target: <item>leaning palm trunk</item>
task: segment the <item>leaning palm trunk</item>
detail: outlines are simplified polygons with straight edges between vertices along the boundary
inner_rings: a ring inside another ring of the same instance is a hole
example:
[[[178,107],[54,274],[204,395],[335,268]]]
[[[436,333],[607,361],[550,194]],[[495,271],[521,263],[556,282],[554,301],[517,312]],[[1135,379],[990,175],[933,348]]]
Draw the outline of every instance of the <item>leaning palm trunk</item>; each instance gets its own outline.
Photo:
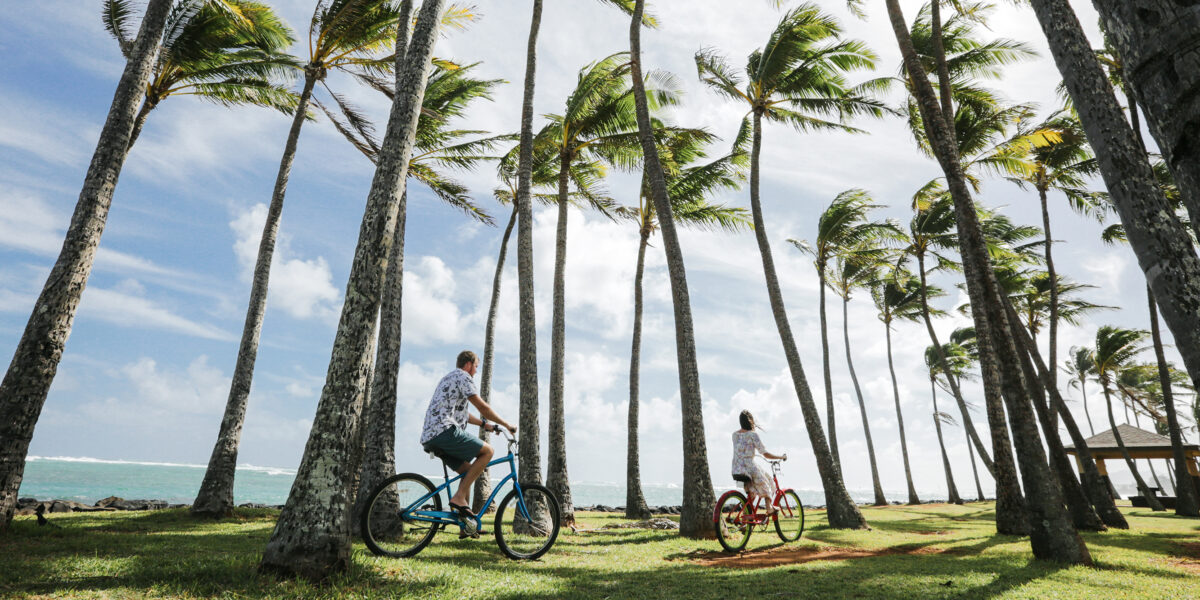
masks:
[[[519,428],[521,433],[519,445],[519,475],[521,483],[538,484],[542,482],[539,443],[539,422],[537,357],[532,230],[533,226],[532,203],[533,134],[532,130],[536,73],[536,48],[542,12],[542,0],[534,0],[528,41],[519,148],[518,171],[518,186],[515,202],[518,209],[518,281],[520,346],[519,369]]]
[[[982,487],[976,463],[972,442],[969,435],[964,431],[965,435],[967,435],[967,442],[968,452],[974,480],[977,490],[977,501],[981,501],[985,500],[985,496]]]
[[[826,285],[825,266],[822,260],[817,266],[819,279],[819,312],[821,332],[823,380],[825,397],[827,406],[827,417],[829,432],[829,445],[835,467],[841,476],[842,472],[836,434],[835,411],[831,379],[827,321],[826,312]]]
[[[867,523],[846,490],[841,476],[827,444],[820,420],[801,362],[788,319],[767,235],[759,197],[759,170],[762,141],[761,112],[756,108],[753,115],[753,136],[750,189],[751,205],[754,228],[767,285],[769,300],[803,415],[823,486],[828,509],[830,526],[837,528],[865,528]],[[909,477],[910,502],[915,497]]]
[[[1156,297],[1161,299],[1160,308],[1193,383],[1200,383],[1200,261],[1186,229],[1175,215],[1157,185],[1143,147],[1139,146],[1070,4],[1064,0],[1031,0],[1065,84],[1073,100],[1089,142],[1096,154],[1101,172],[1141,267]],[[1134,55],[1123,58],[1134,79],[1140,82],[1142,75],[1132,65],[1142,65],[1145,56],[1141,47],[1131,49],[1126,40],[1134,23],[1112,23],[1118,30],[1118,49],[1132,51]],[[1178,93],[1193,89],[1182,82],[1167,84],[1145,81],[1138,88],[1144,104],[1154,104],[1153,112],[1161,117],[1162,101],[1145,102],[1149,98],[1158,98],[1161,85],[1178,86]],[[1175,34],[1188,26],[1186,21],[1162,21],[1165,42],[1179,39]],[[1157,78],[1171,61],[1148,65],[1147,75]],[[1179,132],[1196,131],[1195,123],[1179,116]],[[1105,11],[1119,10],[1117,3],[1103,2],[1097,5]],[[1174,140],[1160,138],[1160,144],[1174,148]],[[1195,16],[1194,8],[1177,8],[1180,14],[1189,11]],[[1189,69],[1186,77],[1196,77],[1195,69]],[[1149,17],[1162,16],[1159,12],[1150,11]],[[1160,133],[1160,123],[1151,127]],[[1156,26],[1153,35],[1160,35]]]
[[[1150,470],[1153,479],[1160,493],[1165,490],[1158,476],[1152,460],[1147,460],[1147,464]],[[1136,407],[1133,408],[1134,419],[1134,426],[1141,429],[1140,420]],[[1135,401],[1132,396],[1128,396],[1128,401],[1127,406]]]
[[[1048,332],[1048,365],[1057,365],[1057,337],[1059,313],[1058,281],[1052,253],[1052,246],[1053,242],[1051,232],[1047,198],[1047,187],[1044,181],[1039,181],[1038,190],[1043,224],[1044,240],[1044,253],[1050,286],[1050,298]],[[1057,372],[1055,368],[1048,372],[1047,387],[1057,389]],[[1051,421],[1056,429],[1058,418],[1057,411],[1051,411]],[[1041,177],[1044,178],[1044,172]]]
[[[514,203],[513,210],[502,237],[495,272],[487,322],[485,328],[485,337],[481,375],[480,395],[483,400],[490,403],[494,361],[494,335],[499,303],[503,271],[506,259],[508,243],[518,215],[518,206]],[[483,504],[491,493],[492,485],[486,468],[475,482],[473,490],[472,510],[477,513],[482,509]],[[479,438],[485,442],[489,440],[489,432],[480,427]]]
[[[852,359],[848,331],[848,300],[843,297],[843,330],[847,364],[858,401],[860,409],[872,478],[874,497],[874,505],[879,506],[887,505],[887,501],[882,489],[875,452],[869,426],[869,420],[862,391],[855,371]]]
[[[1091,564],[1091,557],[1065,509],[1062,493],[1047,462],[1022,374],[1017,363],[1017,355],[1010,323],[1002,308],[999,287],[989,261],[984,237],[959,159],[953,137],[949,135],[932,89],[925,77],[912,77],[914,90],[930,141],[945,175],[954,203],[965,274],[982,357],[993,359],[982,361],[985,389],[1001,390],[1006,403],[1028,502],[1031,545],[1035,557],[1067,563]],[[916,75],[923,72],[897,0],[887,0],[888,13],[907,69]]]
[[[190,512],[197,516],[220,517],[231,514],[234,507],[233,493],[237,456],[250,393],[268,294],[270,273],[287,187],[307,109],[317,78],[315,73],[306,73],[304,85],[288,135],[261,237],[254,271],[250,298],[226,407],[217,438],[199,491]]]
[[[566,151],[562,153],[559,175],[558,206],[553,294],[552,332],[548,438],[547,486],[559,500],[563,525],[570,527],[574,525],[574,515],[566,460],[564,398],[565,338],[565,276],[569,206],[569,178],[571,167],[571,155]]]
[[[1093,437],[1095,434],[1094,426],[1092,422],[1088,405],[1088,400],[1086,392],[1086,377],[1080,377],[1080,389],[1085,411],[1085,416],[1088,422],[1090,433]]]
[[[1121,57],[1126,80],[1136,92],[1150,129],[1177,183],[1193,227],[1200,235],[1200,105],[1194,92],[1200,84],[1200,53],[1195,43],[1200,33],[1200,10],[1195,3],[1176,0],[1095,0],[1094,4],[1106,27],[1106,34]]]
[[[1107,382],[1102,380],[1102,388],[1106,400],[1107,412],[1113,435],[1127,465],[1135,480],[1138,489],[1146,500],[1153,511],[1164,511],[1165,509],[1155,496],[1149,493],[1148,488],[1122,439],[1116,423],[1112,407],[1111,393]]]
[[[625,513],[628,519],[646,519],[650,517],[650,511],[644,497],[640,476],[639,429],[639,387],[640,353],[643,305],[643,279],[646,253],[650,232],[645,228],[641,231],[635,277],[634,313],[630,371],[627,432],[627,495]]]
[[[937,404],[936,381],[931,377],[931,391],[933,407],[934,411],[933,416],[947,482],[948,498],[948,503],[959,504],[963,504],[963,500],[959,496],[953,477],[951,466],[945,447],[942,431],[940,415]]]
[[[320,580],[349,567],[350,549],[350,483],[359,466],[354,464],[354,443],[369,375],[371,341],[382,295],[381,286],[399,213],[403,211],[400,203],[415,140],[416,128],[444,0],[425,0],[408,51],[398,60],[396,94],[366,206],[326,379],[305,451],[287,501],[268,542],[260,568],[265,571]]]
[[[1176,514],[1182,516],[1200,516],[1200,500],[1195,486],[1191,484],[1193,480],[1187,470],[1187,459],[1184,454],[1182,433],[1177,416],[1170,374],[1167,366],[1158,319],[1157,304],[1151,290],[1147,288],[1148,303],[1149,307],[1152,339],[1157,362],[1169,434],[1172,446],[1175,495],[1176,495]]]
[[[920,504],[921,502],[915,490],[907,447],[905,430],[896,375],[894,369],[891,335],[891,323],[890,318],[885,324],[888,365],[893,391],[901,449],[908,494],[908,504],[913,505]]]
[[[374,489],[387,478],[396,473],[395,454],[395,430],[398,382],[402,336],[402,308],[406,211],[399,213],[383,284],[384,290],[381,304],[376,353],[368,397],[364,411],[364,435],[363,452],[353,514],[356,522],[366,509],[366,503]],[[406,207],[406,198],[401,198],[401,206]]]
[[[1106,527],[1075,475],[1075,469],[1063,446],[1056,421],[1053,417],[1055,413],[1047,403],[1047,391],[1057,396],[1057,390],[1048,386],[1048,373],[1044,370],[1039,373],[1034,367],[1029,348],[1035,344],[1032,336],[1019,323],[1019,317],[1006,295],[1002,300],[1010,323],[1014,324],[1015,343],[1019,344],[1018,356],[1025,383],[1043,433],[1051,466],[1058,480],[1066,505],[1077,530],[1104,531]]]
[[[660,161],[644,85],[640,48],[640,30],[645,0],[636,0],[630,27],[630,63],[636,114],[646,176],[662,234],[672,292],[676,337],[676,349],[681,402],[683,451],[683,504],[680,517],[680,534],[687,537],[708,537],[712,535],[711,516],[715,500],[708,464],[703,417],[703,409],[686,272],[663,169]],[[830,504],[830,524],[836,527],[836,509]]]
[[[127,150],[131,150],[139,137],[151,111],[156,107],[156,104],[150,101],[149,97],[146,97],[135,119],[134,126],[127,145]]]
[[[129,60],[117,85],[113,100],[85,178],[83,186],[60,253],[37,300],[0,387],[0,530],[7,529],[13,517],[29,445],[72,327],[77,307],[88,279],[127,150],[136,112],[154,65],[167,16],[173,4],[172,0],[150,0]]]
[[[933,326],[928,303],[928,287],[924,252],[919,252],[917,256],[921,287],[921,298],[922,318],[938,358],[942,372],[947,374],[946,378],[952,394],[958,405],[968,437],[975,445],[981,459],[990,474],[995,478],[995,467],[975,429],[973,421],[970,415],[957,380],[949,375],[951,370],[945,350],[940,341]]]

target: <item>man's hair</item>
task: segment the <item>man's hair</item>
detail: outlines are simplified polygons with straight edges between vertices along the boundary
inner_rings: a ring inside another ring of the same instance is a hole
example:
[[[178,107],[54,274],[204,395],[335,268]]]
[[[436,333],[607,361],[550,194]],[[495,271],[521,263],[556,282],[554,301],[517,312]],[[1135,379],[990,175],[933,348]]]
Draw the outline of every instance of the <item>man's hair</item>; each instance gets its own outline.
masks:
[[[457,355],[456,368],[462,368],[465,364],[478,361],[476,356],[471,350],[464,350]]]

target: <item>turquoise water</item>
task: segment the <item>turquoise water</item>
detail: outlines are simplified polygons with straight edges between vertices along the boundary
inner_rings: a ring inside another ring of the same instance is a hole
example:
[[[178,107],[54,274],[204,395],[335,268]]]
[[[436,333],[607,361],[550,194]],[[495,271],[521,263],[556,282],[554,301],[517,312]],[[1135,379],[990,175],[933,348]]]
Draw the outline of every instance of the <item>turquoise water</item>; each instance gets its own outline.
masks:
[[[43,500],[62,499],[91,504],[110,495],[130,499],[158,499],[173,503],[192,503],[204,475],[204,465],[99,460],[90,458],[44,457],[29,457],[19,495]],[[234,493],[236,503],[284,504],[295,474],[294,470],[241,464],[237,470]],[[574,482],[571,489],[574,503],[578,506],[608,505],[616,506],[625,504],[625,485],[616,483]],[[682,503],[682,489],[675,484],[645,484],[642,489],[649,506],[674,506]],[[820,491],[798,490],[802,502],[808,505],[824,505],[824,498]],[[851,491],[855,501],[866,502],[871,498],[870,493]],[[429,478],[437,485],[443,481],[439,474]],[[729,488],[718,488],[717,494]]]

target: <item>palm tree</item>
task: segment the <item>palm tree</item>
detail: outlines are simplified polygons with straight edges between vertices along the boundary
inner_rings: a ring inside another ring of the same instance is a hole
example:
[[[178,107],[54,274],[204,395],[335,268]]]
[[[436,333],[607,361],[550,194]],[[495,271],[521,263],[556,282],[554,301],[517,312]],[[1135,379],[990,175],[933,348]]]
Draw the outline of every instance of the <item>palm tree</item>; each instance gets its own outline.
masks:
[[[1099,167],[1122,221],[1129,229],[1130,241],[1143,272],[1155,274],[1148,279],[1188,371],[1195,382],[1200,373],[1200,311],[1188,307],[1200,306],[1200,262],[1187,230],[1175,215],[1159,189],[1145,152],[1125,118],[1104,73],[1070,4],[1062,0],[1032,0],[1033,6],[1089,141],[1099,161]]]
[[[492,218],[473,204],[465,185],[454,180],[445,170],[469,170],[486,160],[492,159],[498,144],[513,139],[507,135],[478,137],[486,132],[454,129],[450,126],[478,99],[491,99],[492,91],[503,81],[478,79],[471,76],[476,64],[448,70],[435,64],[427,83],[417,127],[414,152],[409,165],[409,178],[427,185],[437,198],[474,219],[492,225]],[[360,514],[369,495],[380,482],[396,472],[394,456],[396,393],[400,365],[401,323],[405,229],[405,213],[399,213],[385,276],[378,339],[369,397],[365,408],[364,447],[355,506],[355,515]],[[342,129],[373,162],[377,160],[378,145],[366,120],[356,120],[353,125],[341,125]]]
[[[839,194],[819,218],[817,235],[812,245],[788,240],[799,248],[813,256],[819,282],[819,307],[822,341],[824,390],[826,399],[830,449],[837,469],[842,473],[837,441],[828,343],[825,292],[827,286],[829,263],[840,249],[856,247],[869,243],[879,243],[887,239],[898,240],[901,234],[893,223],[867,221],[867,214],[878,206],[864,189],[851,189]]]
[[[847,364],[854,387],[860,410],[871,469],[875,506],[887,505],[879,477],[876,457],[873,444],[865,402],[852,359],[848,329],[848,304],[854,291],[860,289],[868,289],[880,277],[879,273],[890,261],[889,249],[873,244],[864,244],[858,247],[839,248],[829,279],[830,286],[842,300],[843,335]]]
[[[871,291],[880,319],[885,325],[889,372],[891,377],[900,441],[908,494],[908,503],[912,505],[921,503],[913,483],[899,392],[892,353],[892,327],[895,320],[912,321],[920,318],[922,311],[922,296],[939,297],[945,293],[934,287],[925,287],[910,273],[899,271],[888,275],[876,282]],[[939,310],[933,314],[941,314]]]
[[[174,0],[149,0],[137,37],[127,44],[127,61],[99,138],[62,248],[39,296],[0,387],[0,530],[6,530],[13,518],[29,445],[37,421],[52,383],[84,289],[86,285],[132,134],[139,102],[153,72],[162,33]]]
[[[943,346],[943,350],[949,359],[946,364],[950,367],[950,373],[941,373],[947,380],[947,387],[950,379],[954,380],[957,388],[961,389],[961,380],[970,377],[969,370],[978,360],[978,347],[974,329],[970,327],[962,327],[951,332],[948,343]],[[977,490],[977,499],[982,502],[985,498],[975,461],[974,440],[968,431],[964,428],[974,480]],[[965,401],[960,407],[966,412],[966,406]],[[1011,460],[1011,450],[1009,450],[1009,460]]]
[[[203,0],[184,0],[177,3],[169,16],[160,48],[160,54],[136,119],[129,146],[135,143],[151,111],[169,97],[189,95],[225,106],[248,104],[272,108],[290,116],[294,113],[299,98],[286,87],[300,64],[286,52],[295,40],[291,29],[265,4],[248,0],[225,0],[218,2]],[[124,49],[128,41],[128,18],[132,11],[129,0],[105,0],[102,16],[107,29]]]
[[[908,235],[908,245],[903,249],[902,260],[910,256],[916,259],[921,286],[926,286],[928,275],[940,271],[958,271],[960,266],[946,251],[957,247],[953,206],[951,199],[947,198],[938,185],[924,187],[915,198],[914,206],[916,213],[910,221]],[[964,426],[986,468],[995,479],[997,468],[977,432],[956,378],[947,378],[947,383],[958,406]],[[927,297],[921,296],[921,316],[931,341],[933,350],[940,356],[945,347],[940,341],[933,326]],[[1011,486],[1017,485],[1015,477],[999,479]],[[951,366],[947,359],[941,367],[943,372],[951,372]],[[1007,431],[995,438],[1007,440]],[[931,258],[934,265],[927,267],[926,261]],[[1006,458],[1011,456],[1011,452],[1006,450]]]
[[[264,552],[260,570],[318,580],[349,567],[350,549],[350,486],[359,465],[354,464],[367,378],[365,369],[370,364],[373,336],[382,293],[383,269],[389,255],[413,147],[423,97],[444,0],[424,0],[408,50],[397,54],[397,93],[381,147],[347,287],[351,292],[346,294],[322,394],[295,481]]]
[[[1152,509],[1156,511],[1166,510],[1156,498],[1148,492],[1147,487],[1129,453],[1118,430],[1113,411],[1111,393],[1121,372],[1130,366],[1133,359],[1145,349],[1142,344],[1147,336],[1147,332],[1140,330],[1126,329],[1103,325],[1097,332],[1093,358],[1097,376],[1100,382],[1106,401],[1107,413],[1114,437],[1130,470],[1134,477],[1138,488],[1146,498]]]
[[[558,205],[553,300],[550,398],[549,451],[546,483],[559,499],[563,522],[569,526],[575,522],[567,469],[565,443],[565,417],[563,407],[565,355],[565,275],[571,170],[579,163],[603,163],[625,167],[636,165],[639,149],[627,53],[622,52],[593,63],[580,71],[575,89],[567,100],[562,115],[549,115],[550,122],[536,137],[548,151],[552,150],[559,160]],[[677,102],[677,92],[654,89],[652,108]],[[608,216],[615,207],[599,204],[594,207]]]
[[[639,138],[642,147],[645,176],[658,218],[663,240],[671,286],[676,334],[676,351],[681,400],[683,456],[683,502],[680,518],[680,534],[689,537],[705,537],[711,529],[710,519],[715,501],[708,464],[692,316],[685,267],[677,233],[663,166],[659,156],[641,65],[640,29],[644,23],[644,0],[636,0],[631,13],[630,36],[630,68]],[[617,0],[621,5],[628,6],[628,0]]]
[[[1077,296],[1081,292],[1095,288],[1095,286],[1075,282],[1063,276],[1057,276],[1057,285],[1051,285],[1051,276],[1048,270],[1043,271],[1036,269],[1025,269],[1019,276],[1021,286],[1008,294],[1026,328],[1034,337],[1041,332],[1044,324],[1051,324],[1060,320],[1075,326],[1080,326],[1082,317],[1096,311],[1117,308],[1110,306],[1096,304]]]
[[[1070,349],[1068,360],[1063,363],[1062,371],[1071,377],[1070,388],[1078,387],[1080,390],[1091,435],[1096,435],[1088,407],[1086,388],[1086,383],[1095,373],[1095,365],[1092,359],[1091,349],[1084,347],[1075,346]]]
[[[233,509],[233,484],[239,443],[251,387],[269,286],[270,270],[287,187],[302,127],[307,117],[315,86],[323,82],[329,70],[341,70],[365,81],[374,81],[373,72],[387,72],[395,58],[384,54],[387,47],[397,37],[398,23],[408,23],[412,5],[411,0],[398,7],[388,0],[322,0],[317,3],[309,31],[310,60],[304,67],[304,81],[282,157],[258,250],[245,322],[223,419],[201,486],[191,510],[194,515],[219,516],[228,514]],[[329,92],[351,120],[358,119],[357,112],[337,95]],[[407,27],[398,28],[407,35]]]
[[[534,134],[533,129],[533,117],[537,59],[536,50],[543,4],[542,0],[533,0],[530,29],[528,37],[521,118],[517,178],[518,183],[515,202],[518,213],[518,276],[520,348],[519,367],[519,426],[521,433],[519,441],[519,475],[521,483],[538,484],[542,482],[541,467],[536,330],[532,231],[533,227],[532,203]]]
[[[704,230],[740,231],[750,225],[746,210],[710,203],[708,198],[719,189],[738,189],[745,178],[744,171],[748,157],[742,148],[736,147],[732,153],[703,164],[693,164],[705,157],[702,146],[711,139],[700,130],[684,130],[682,135],[670,135],[660,144],[659,160],[663,163],[674,218],[679,225]],[[645,257],[650,240],[658,226],[657,213],[647,186],[643,185],[636,213],[639,232],[639,247],[634,279],[634,316],[631,355],[627,438],[627,482],[626,517],[633,519],[646,519],[651,515],[641,488],[638,436],[639,424],[639,379]]]
[[[749,112],[753,134],[750,189],[752,215],[772,310],[801,407],[825,492],[831,526],[838,528],[862,528],[866,522],[849,497],[827,442],[803,369],[788,320],[768,239],[759,194],[759,161],[762,145],[762,123],[764,119],[789,125],[800,132],[825,130],[859,132],[843,122],[847,118],[859,115],[881,116],[884,111],[882,104],[864,95],[879,87],[874,81],[853,88],[844,77],[848,72],[873,68],[876,58],[861,41],[841,39],[841,24],[812,4],[805,3],[785,14],[762,49],[749,55],[744,89],[742,79],[714,50],[703,50],[695,55],[699,76],[713,90],[727,98],[744,103]]]
[[[1007,504],[1005,510],[997,509],[997,529],[1020,528],[1023,522],[1031,530],[1031,546],[1037,558],[1089,565],[1091,557],[1065,509],[1061,491],[1052,475],[1039,439],[1037,422],[1033,413],[1012,330],[987,253],[987,246],[953,138],[932,87],[924,77],[914,77],[914,86],[923,121],[954,200],[968,290],[972,305],[980,310],[971,311],[979,334],[982,373],[990,407],[999,406],[1001,392],[1006,399],[1028,499],[1029,515],[1018,518],[1012,507],[1013,498],[997,498]],[[886,4],[892,28],[909,72],[922,73],[920,61],[913,46],[898,0],[887,0]]]
[[[939,410],[937,404],[937,391],[938,375],[944,363],[943,357],[945,353],[945,348],[940,352],[935,348],[931,346],[925,350],[925,361],[930,374],[932,404],[934,409],[932,414],[940,448],[947,482],[948,502],[956,504],[963,504],[963,500],[959,496],[954,480],[942,433],[942,423],[955,424],[952,416]]]
[[[1098,174],[1098,164],[1088,147],[1086,137],[1076,116],[1064,109],[1054,113],[1035,129],[1047,132],[1045,143],[1031,144],[1032,172],[1013,180],[1023,187],[1029,185],[1037,191],[1040,203],[1045,244],[1044,249],[1047,277],[1043,279],[1049,292],[1048,345],[1048,361],[1051,366],[1057,364],[1057,336],[1060,313],[1065,307],[1060,305],[1060,296],[1067,292],[1056,271],[1052,250],[1053,243],[1048,206],[1048,191],[1053,190],[1062,192],[1066,197],[1069,205],[1078,213],[1102,219],[1105,213],[1102,193],[1086,190],[1087,180]],[[1057,386],[1056,369],[1049,369],[1051,386]],[[1037,330],[1031,326],[1030,331],[1036,336]]]
[[[1195,16],[1184,5],[1166,0],[1140,0],[1136,3],[1101,0],[1095,4],[1103,23],[1110,33],[1109,37],[1123,63],[1127,81],[1139,100],[1151,130],[1178,183],[1195,231],[1200,235],[1200,154],[1193,141],[1200,112],[1195,108],[1193,96],[1181,92],[1196,85],[1195,75],[1188,69],[1177,70],[1172,60],[1159,60],[1163,56],[1183,56],[1190,52],[1196,36]]]

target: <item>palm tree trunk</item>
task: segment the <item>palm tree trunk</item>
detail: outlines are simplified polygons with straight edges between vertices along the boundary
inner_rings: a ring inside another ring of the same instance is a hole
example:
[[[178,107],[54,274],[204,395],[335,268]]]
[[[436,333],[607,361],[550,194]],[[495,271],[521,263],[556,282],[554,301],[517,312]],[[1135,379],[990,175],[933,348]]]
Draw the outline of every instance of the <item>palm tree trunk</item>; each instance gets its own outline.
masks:
[[[1164,492],[1165,490],[1158,476],[1152,460],[1147,460],[1147,465],[1148,465],[1154,481],[1160,493]],[[1137,428],[1141,429],[1140,420],[1136,406],[1133,409],[1134,419],[1134,423]],[[1133,400],[1131,396],[1130,400],[1131,404]]]
[[[640,30],[645,0],[636,0],[630,26],[631,74],[639,133],[649,187],[662,234],[672,292],[676,337],[676,349],[681,402],[683,451],[683,505],[680,517],[680,535],[696,538],[712,536],[711,517],[715,501],[708,464],[703,417],[703,408],[696,355],[692,316],[683,255],[674,223],[672,208],[650,118],[641,65]],[[831,511],[831,526],[834,519]]]
[[[869,420],[862,391],[855,371],[851,355],[848,331],[848,299],[843,297],[843,332],[847,363],[860,408],[871,471],[875,506],[884,506],[888,504],[882,489],[875,452],[869,426]]]
[[[634,314],[630,369],[628,418],[627,429],[627,493],[625,513],[628,519],[648,519],[651,514],[644,497],[640,478],[639,427],[639,381],[641,336],[643,309],[643,280],[646,251],[650,232],[646,227],[641,230],[635,277]]]
[[[402,198],[384,280],[374,366],[362,424],[364,429],[363,452],[353,514],[355,524],[365,508],[370,494],[382,481],[396,473],[395,449],[396,443],[395,430],[398,382],[402,336],[402,311],[405,231],[406,219],[406,198]]]
[[[891,377],[900,441],[908,495],[908,505],[922,504],[916,493],[912,477],[909,456],[907,449],[906,438],[896,375],[894,369],[891,338],[891,318],[885,321],[886,340],[889,372]]]
[[[218,436],[199,491],[190,512],[196,516],[221,517],[232,514],[234,503],[233,491],[237,456],[249,398],[268,293],[270,272],[287,186],[308,104],[317,79],[311,75],[306,75],[304,86],[298,102],[282,157],[258,250],[249,302],[230,389]],[[142,116],[148,113],[144,105]]]
[[[1200,103],[1196,102],[1195,90],[1200,83],[1200,72],[1195,41],[1200,34],[1200,13],[1194,3],[1168,0],[1142,0],[1130,1],[1096,0],[1094,4],[1105,23],[1107,35],[1122,58],[1126,79],[1137,92],[1150,129],[1177,183],[1195,231],[1200,235]]]
[[[537,357],[532,228],[533,229],[532,203],[533,134],[532,130],[536,73],[536,49],[542,11],[542,0],[533,0],[533,5],[528,43],[522,108],[516,203],[518,210],[518,278],[520,349],[519,368],[520,374],[519,429],[521,433],[518,450],[520,482],[524,484],[538,484],[542,483],[541,468]]]
[[[1102,174],[1140,265],[1156,298],[1163,298],[1160,307],[1193,382],[1200,384],[1200,261],[1187,231],[1175,215],[1156,183],[1143,147],[1139,147],[1073,10],[1066,0],[1033,0],[1032,3],[1091,145],[1096,153]],[[1164,41],[1174,40],[1172,35],[1187,24],[1163,20],[1153,31],[1155,37],[1165,32]],[[1140,94],[1148,98],[1160,97],[1151,87],[1165,84],[1141,81],[1142,75],[1135,72]],[[1132,73],[1143,61],[1142,49],[1130,46],[1133,56],[1124,57]],[[1129,29],[1141,24],[1113,22],[1121,39],[1130,36]],[[1194,124],[1184,118],[1178,118],[1179,132],[1198,130]],[[1147,74],[1157,77],[1170,60],[1156,65],[1147,65]],[[1107,12],[1119,9],[1117,3],[1103,2],[1099,7]],[[1178,86],[1180,92],[1191,88],[1179,82],[1166,85]],[[1164,138],[1159,142],[1174,147],[1173,140]],[[1160,101],[1154,101],[1156,114],[1163,105]],[[1162,15],[1151,10],[1149,18]]]
[[[977,501],[981,501],[985,500],[985,496],[983,492],[975,459],[974,452],[969,434],[967,434],[967,446],[973,474],[974,481],[977,488]]]
[[[939,116],[940,111],[933,91],[925,77],[913,77],[914,89],[927,131],[953,197],[966,279],[982,357],[995,359],[982,361],[985,387],[1001,390],[1006,402],[1028,501],[1031,544],[1034,557],[1074,564],[1091,564],[1091,557],[1065,509],[1061,491],[1048,465],[1021,372],[1016,363],[1017,357],[1012,330],[1001,305],[999,289],[988,258],[985,240],[957,153],[956,145]],[[887,0],[889,16],[907,68],[911,73],[921,73],[922,69],[897,0]]]
[[[360,465],[354,464],[354,436],[361,416],[364,388],[368,385],[371,343],[382,294],[381,286],[391,246],[415,138],[415,132],[444,0],[425,0],[410,44],[401,64],[397,64],[397,90],[362,222],[325,383],[305,451],[288,498],[265,549],[260,569],[267,572],[319,580],[348,568],[350,556],[350,509],[349,484]]]
[[[1102,387],[1106,401],[1107,413],[1114,437],[1125,461],[1135,480],[1138,489],[1147,501],[1151,509],[1155,511],[1164,511],[1165,509],[1154,495],[1150,494],[1147,486],[1140,474],[1119,432],[1113,412],[1111,395],[1107,382],[1102,380]]]
[[[575,522],[565,452],[564,375],[565,341],[565,275],[569,205],[569,177],[572,160],[571,149],[563,149],[560,161],[556,241],[553,291],[552,340],[550,374],[549,405],[547,485],[559,500],[564,526],[571,527]]]
[[[1052,247],[1053,241],[1051,232],[1047,198],[1047,191],[1044,182],[1039,182],[1038,189],[1042,216],[1045,245],[1044,251],[1048,276],[1050,281],[1050,311],[1048,329],[1048,365],[1057,365],[1057,339],[1059,308],[1058,289],[1058,282],[1052,254]],[[1047,387],[1057,390],[1057,369],[1049,369]],[[1051,411],[1051,422],[1056,430],[1058,420],[1057,411]],[[1045,178],[1043,173],[1039,178]]]
[[[493,286],[485,332],[480,390],[481,398],[490,404],[491,392],[491,384],[494,366],[494,335],[504,266],[506,260],[507,246],[518,216],[518,207],[514,201],[513,210],[502,237],[493,282]],[[484,469],[474,485],[473,492],[472,510],[478,514],[487,498],[491,494],[492,486],[488,471]],[[489,441],[490,434],[481,427],[478,437],[485,442]]]
[[[1165,356],[1159,324],[1157,305],[1152,290],[1147,289],[1152,339],[1157,362],[1169,435],[1171,439],[1174,471],[1173,485],[1175,489],[1176,503],[1175,509],[1177,515],[1193,517],[1200,516],[1200,501],[1195,486],[1189,485],[1192,480],[1187,470],[1187,459],[1184,453],[1182,432],[1178,420],[1170,376]]]
[[[829,444],[834,466],[838,471],[840,476],[842,472],[837,442],[835,418],[835,411],[832,388],[826,310],[826,289],[825,266],[823,259],[817,265],[819,281],[819,311],[821,330],[824,393],[827,405],[827,416],[829,431]]]
[[[1076,529],[1094,531],[1103,531],[1107,529],[1075,475],[1075,469],[1066,453],[1050,408],[1047,404],[1047,390],[1054,396],[1058,395],[1057,390],[1046,385],[1048,374],[1046,370],[1038,371],[1034,368],[1031,357],[1036,351],[1034,337],[1020,323],[1016,312],[1007,296],[1002,296],[1002,300],[1017,337],[1020,365],[1037,418],[1041,425],[1051,467],[1057,477],[1066,505]],[[1115,506],[1110,509],[1116,511]]]
[[[942,372],[948,374],[952,372],[944,348],[940,342],[932,323],[928,302],[927,283],[927,274],[924,266],[925,262],[925,256],[924,252],[917,253],[918,269],[920,274],[922,317],[928,334],[938,356]],[[970,438],[976,446],[980,457],[990,474],[995,478],[995,466],[985,447],[977,434],[957,380],[948,375],[947,380],[960,411],[964,426]]]
[[[124,160],[139,103],[154,66],[162,33],[173,0],[150,0],[133,48],[115,92],[59,255],[38,298],[0,387],[0,530],[6,530],[13,517],[29,445],[72,327],[76,310],[89,276]]]
[[[943,439],[940,416],[936,399],[936,390],[935,379],[930,379],[933,408],[934,408],[933,416],[947,482],[948,498],[948,503],[959,504],[963,504],[963,500],[959,496],[953,477],[950,463]]]
[[[156,107],[157,102],[153,102],[147,97],[142,103],[142,105],[135,120],[133,129],[131,133],[127,147],[127,151],[131,150],[134,144],[138,139],[151,111]]]
[[[940,11],[941,5],[941,0],[933,0],[930,4],[931,31],[930,32],[935,56],[938,85],[938,95],[943,119],[952,140],[955,136],[955,112],[953,106],[953,93],[949,69],[943,42],[943,22]]]
[[[1089,424],[1090,436],[1095,436],[1094,426],[1091,419],[1088,404],[1088,400],[1086,392],[1086,375],[1082,375],[1079,380],[1080,384],[1081,394],[1085,410],[1085,415]]]
[[[763,266],[772,311],[801,408],[824,489],[829,515],[830,526],[836,528],[866,528],[866,521],[848,494],[827,443],[820,420],[802,365],[787,316],[763,218],[759,195],[759,170],[762,141],[761,114],[756,110],[753,117],[753,138],[750,189],[752,214],[756,238]],[[910,500],[914,497],[910,483]]]

